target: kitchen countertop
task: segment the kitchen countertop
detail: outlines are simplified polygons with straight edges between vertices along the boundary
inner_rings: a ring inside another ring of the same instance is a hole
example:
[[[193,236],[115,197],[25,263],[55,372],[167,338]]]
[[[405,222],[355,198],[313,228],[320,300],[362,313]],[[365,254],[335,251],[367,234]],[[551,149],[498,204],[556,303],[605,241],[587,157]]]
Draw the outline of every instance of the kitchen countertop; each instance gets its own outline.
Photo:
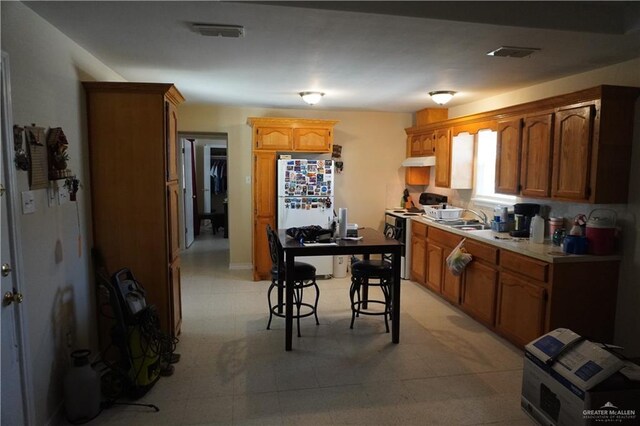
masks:
[[[424,223],[430,226],[455,234],[495,246],[501,249],[507,250],[550,263],[568,263],[587,262],[614,261],[621,260],[621,255],[598,256],[592,255],[582,255],[566,254],[562,252],[562,247],[554,246],[548,239],[542,244],[531,243],[528,239],[517,238],[509,239],[499,239],[502,238],[511,238],[508,233],[501,233],[490,230],[475,230],[471,231],[458,229],[442,224],[436,222],[423,216],[409,217],[412,220]]]

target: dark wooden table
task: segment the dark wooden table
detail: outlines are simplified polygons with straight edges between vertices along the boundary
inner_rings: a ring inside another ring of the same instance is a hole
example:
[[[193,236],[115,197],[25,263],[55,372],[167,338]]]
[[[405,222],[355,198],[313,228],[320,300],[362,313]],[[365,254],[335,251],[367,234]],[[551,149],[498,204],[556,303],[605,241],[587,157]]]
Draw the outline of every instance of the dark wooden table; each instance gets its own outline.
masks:
[[[391,238],[386,238],[382,232],[369,228],[365,228],[358,231],[361,240],[337,240],[335,244],[317,244],[305,245],[287,236],[285,229],[279,230],[279,238],[283,248],[283,258],[278,260],[285,263],[287,282],[285,288],[285,349],[289,352],[292,348],[293,318],[293,283],[289,280],[293,276],[295,257],[300,256],[350,255],[360,254],[367,258],[372,254],[392,254],[392,265],[394,273],[392,292],[392,323],[391,334],[393,343],[399,343],[400,317],[401,255],[403,243]]]

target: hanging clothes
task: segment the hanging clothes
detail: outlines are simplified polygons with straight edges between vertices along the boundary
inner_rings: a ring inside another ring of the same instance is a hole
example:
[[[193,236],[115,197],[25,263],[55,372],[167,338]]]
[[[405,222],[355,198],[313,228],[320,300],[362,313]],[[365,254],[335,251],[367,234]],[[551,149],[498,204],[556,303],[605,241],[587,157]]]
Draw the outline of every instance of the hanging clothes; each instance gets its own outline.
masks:
[[[216,159],[211,161],[210,175],[211,179],[211,194],[222,194],[226,193],[227,189],[227,176],[226,159]]]

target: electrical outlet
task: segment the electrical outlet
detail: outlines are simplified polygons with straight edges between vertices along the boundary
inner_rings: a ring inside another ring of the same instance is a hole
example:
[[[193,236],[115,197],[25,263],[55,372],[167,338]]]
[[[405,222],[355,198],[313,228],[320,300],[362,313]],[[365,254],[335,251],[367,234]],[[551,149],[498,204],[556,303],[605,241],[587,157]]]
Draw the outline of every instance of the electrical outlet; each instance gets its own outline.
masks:
[[[22,203],[22,210],[23,214],[30,214],[35,213],[36,209],[36,205],[34,195],[32,191],[24,191],[21,193]]]

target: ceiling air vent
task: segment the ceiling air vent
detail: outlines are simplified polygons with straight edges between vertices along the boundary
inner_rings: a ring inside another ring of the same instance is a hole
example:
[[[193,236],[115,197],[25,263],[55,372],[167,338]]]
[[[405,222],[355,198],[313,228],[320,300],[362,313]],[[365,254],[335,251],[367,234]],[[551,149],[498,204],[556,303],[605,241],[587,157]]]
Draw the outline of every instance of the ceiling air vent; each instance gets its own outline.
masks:
[[[528,56],[537,51],[542,50],[539,48],[522,47],[508,46],[502,46],[494,50],[487,53],[488,56],[504,57],[523,58]]]
[[[237,38],[244,36],[244,27],[237,25],[204,24],[200,23],[193,23],[192,26],[193,30],[199,33],[204,36],[226,37]]]

